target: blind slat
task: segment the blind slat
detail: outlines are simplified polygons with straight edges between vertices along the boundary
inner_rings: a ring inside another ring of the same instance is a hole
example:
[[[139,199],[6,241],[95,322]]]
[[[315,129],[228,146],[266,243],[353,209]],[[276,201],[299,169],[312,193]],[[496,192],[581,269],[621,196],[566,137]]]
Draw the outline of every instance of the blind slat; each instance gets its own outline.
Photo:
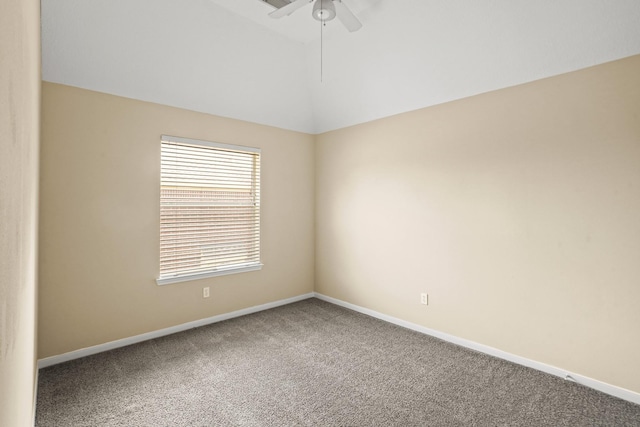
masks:
[[[239,151],[179,142],[163,141],[161,147],[160,274],[160,278],[180,276],[232,268],[236,266],[240,268],[260,264],[260,152]]]

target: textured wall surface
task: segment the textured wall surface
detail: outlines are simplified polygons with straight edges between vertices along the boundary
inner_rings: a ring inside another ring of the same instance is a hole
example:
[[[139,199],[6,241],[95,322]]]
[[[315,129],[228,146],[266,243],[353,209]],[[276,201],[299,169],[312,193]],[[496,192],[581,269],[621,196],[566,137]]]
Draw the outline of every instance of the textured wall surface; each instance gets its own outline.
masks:
[[[640,299],[640,134],[640,55],[608,64],[320,135],[316,155],[316,292],[636,392],[640,392],[640,311],[637,306]],[[421,291],[429,293],[429,306],[419,304]]]
[[[40,105],[40,51],[39,0],[0,0],[0,422],[1,426],[19,427],[32,425],[34,394],[36,330],[36,295],[38,164]]]
[[[309,135],[133,100],[52,83],[43,83],[41,177],[39,357],[43,358],[244,308],[304,294],[313,291],[314,160],[313,137]],[[159,267],[160,139],[162,134],[261,148],[261,228],[262,270],[161,286],[156,284]],[[202,299],[203,286],[210,286],[211,298]]]

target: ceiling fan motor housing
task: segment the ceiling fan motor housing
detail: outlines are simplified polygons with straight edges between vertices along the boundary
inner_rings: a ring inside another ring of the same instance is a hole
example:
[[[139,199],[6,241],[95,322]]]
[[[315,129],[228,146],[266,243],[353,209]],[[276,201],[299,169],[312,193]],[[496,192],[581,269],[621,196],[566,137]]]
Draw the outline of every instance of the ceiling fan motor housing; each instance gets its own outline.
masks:
[[[332,0],[317,0],[314,4],[312,14],[315,19],[319,21],[330,21],[336,17],[336,13],[334,5]]]

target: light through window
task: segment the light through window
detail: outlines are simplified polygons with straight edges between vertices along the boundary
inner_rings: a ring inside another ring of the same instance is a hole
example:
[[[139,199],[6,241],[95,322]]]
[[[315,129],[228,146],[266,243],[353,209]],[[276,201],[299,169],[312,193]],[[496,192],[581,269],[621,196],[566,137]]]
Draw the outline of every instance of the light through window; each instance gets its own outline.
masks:
[[[161,148],[160,244],[160,271],[159,284],[164,284],[225,274],[255,270],[261,268],[260,257],[260,149],[166,136],[162,136]]]

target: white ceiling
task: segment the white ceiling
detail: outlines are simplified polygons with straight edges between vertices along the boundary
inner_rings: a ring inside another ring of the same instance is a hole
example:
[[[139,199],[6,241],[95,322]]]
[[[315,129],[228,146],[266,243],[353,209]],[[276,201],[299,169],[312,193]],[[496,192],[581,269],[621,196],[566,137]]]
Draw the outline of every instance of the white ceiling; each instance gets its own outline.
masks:
[[[281,19],[268,18],[271,6],[255,0],[42,0],[42,39],[43,80],[309,133],[323,132],[583,68],[640,53],[640,0],[344,0],[364,25],[360,32],[348,33],[336,19],[323,28],[323,82],[320,81],[320,25],[311,16],[311,5]]]

